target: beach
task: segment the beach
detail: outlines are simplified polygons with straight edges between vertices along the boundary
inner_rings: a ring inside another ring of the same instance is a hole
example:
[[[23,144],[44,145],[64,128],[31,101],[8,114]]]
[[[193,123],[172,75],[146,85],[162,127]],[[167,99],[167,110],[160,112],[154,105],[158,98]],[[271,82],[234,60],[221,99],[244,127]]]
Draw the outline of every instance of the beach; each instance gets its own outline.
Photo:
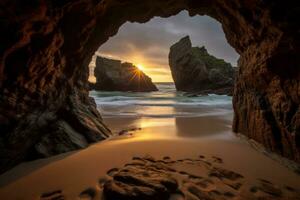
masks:
[[[0,199],[101,199],[104,188],[112,197],[117,193],[111,185],[117,183],[113,181],[115,176],[132,176],[131,172],[136,172],[136,178],[150,183],[146,186],[155,192],[153,180],[143,176],[145,170],[151,175],[157,175],[157,168],[160,172],[159,177],[171,182],[175,180],[176,190],[167,188],[171,194],[170,199],[220,199],[253,199],[257,198],[282,199],[299,199],[300,175],[254,148],[246,141],[238,137],[231,130],[233,114],[229,98],[224,96],[193,97],[184,101],[172,100],[170,91],[168,98],[160,93],[152,94],[160,100],[149,105],[149,100],[142,99],[138,102],[143,102],[144,109],[140,109],[136,104],[132,103],[135,99],[117,95],[122,101],[113,102],[119,106],[112,105],[111,100],[103,103],[103,93],[100,100],[95,97],[105,123],[109,126],[114,134],[111,138],[94,144],[85,149],[21,164],[0,176]],[[215,99],[213,103],[199,98]],[[128,183],[129,190],[135,183]],[[159,199],[165,199],[164,195]],[[193,98],[198,98],[195,102]]]

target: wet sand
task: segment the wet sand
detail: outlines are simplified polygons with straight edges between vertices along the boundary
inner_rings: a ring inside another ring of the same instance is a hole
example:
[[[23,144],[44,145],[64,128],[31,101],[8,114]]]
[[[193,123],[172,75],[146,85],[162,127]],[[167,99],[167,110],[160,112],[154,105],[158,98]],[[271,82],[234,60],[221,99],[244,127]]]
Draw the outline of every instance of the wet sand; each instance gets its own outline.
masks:
[[[246,142],[235,136],[231,131],[232,113],[195,117],[167,118],[138,118],[132,117],[114,118],[105,118],[106,122],[116,134],[125,129],[135,129],[135,131],[128,131],[123,134],[95,144],[83,150],[60,155],[54,157],[21,164],[8,172],[0,176],[0,199],[49,199],[53,198],[62,199],[91,199],[92,195],[96,199],[100,199],[104,187],[109,188],[107,181],[117,174],[123,173],[124,165],[140,160],[145,164],[133,166],[130,170],[143,171],[146,167],[150,171],[162,165],[169,168],[163,168],[161,172],[165,176],[174,178],[179,185],[176,191],[180,191],[184,194],[173,194],[171,199],[184,199],[182,195],[185,195],[186,199],[199,199],[204,191],[213,199],[218,199],[215,193],[221,193],[224,199],[237,198],[254,199],[266,195],[273,199],[279,198],[284,199],[297,199],[300,188],[300,176],[282,165],[254,149]],[[220,169],[229,170],[239,178],[232,180],[224,175],[225,172]],[[207,179],[207,187],[203,188],[196,176]],[[229,188],[225,184],[241,184],[240,189]],[[214,173],[213,169],[219,169]],[[152,161],[147,160],[150,156]]]

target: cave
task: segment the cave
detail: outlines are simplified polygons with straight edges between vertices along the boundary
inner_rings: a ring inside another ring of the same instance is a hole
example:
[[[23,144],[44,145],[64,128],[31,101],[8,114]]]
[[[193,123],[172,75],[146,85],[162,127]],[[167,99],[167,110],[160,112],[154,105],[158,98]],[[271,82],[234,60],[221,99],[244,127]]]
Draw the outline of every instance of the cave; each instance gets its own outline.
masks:
[[[300,38],[299,33],[300,23],[298,19],[300,7],[297,1],[242,1],[234,0],[230,1],[220,0],[213,1],[203,0],[148,0],[144,1],[132,0],[33,0],[25,2],[20,0],[2,0],[0,4],[1,27],[0,66],[0,146],[1,158],[0,171],[3,172],[23,161],[46,157],[65,152],[86,147],[91,143],[107,138],[111,134],[109,128],[104,124],[93,100],[88,95],[88,65],[95,51],[112,36],[117,34],[119,27],[127,21],[144,23],[155,16],[168,17],[176,14],[183,10],[187,10],[190,16],[199,15],[208,15],[221,23],[228,42],[241,56],[238,62],[239,70],[233,97],[234,117],[233,130],[257,141],[270,150],[299,163],[300,159],[300,100],[299,91],[300,71],[299,67]]]

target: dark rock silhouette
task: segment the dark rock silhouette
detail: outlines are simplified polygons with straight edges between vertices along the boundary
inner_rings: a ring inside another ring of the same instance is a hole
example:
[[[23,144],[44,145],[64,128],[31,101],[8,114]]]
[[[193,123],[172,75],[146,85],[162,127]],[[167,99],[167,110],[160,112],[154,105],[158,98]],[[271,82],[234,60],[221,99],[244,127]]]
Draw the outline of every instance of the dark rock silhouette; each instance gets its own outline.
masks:
[[[171,46],[169,56],[169,63],[172,74],[175,84],[177,90],[182,91],[191,92],[208,93],[225,94],[232,95],[234,82],[235,73],[235,69],[228,63],[221,59],[216,58],[208,53],[204,46],[200,48],[198,47],[192,47],[192,45],[189,36],[186,36],[178,42]]]
[[[94,82],[90,82],[89,80],[88,85],[88,90],[95,90],[95,83]]]
[[[115,60],[97,56],[96,61],[96,66],[94,71],[94,75],[96,78],[96,82],[92,88],[96,90],[113,91],[124,91],[143,92],[158,91],[157,87],[153,83],[150,77],[149,77],[135,66],[131,63],[123,63],[119,60]]]
[[[103,124],[100,115],[88,96],[88,65],[95,51],[111,36],[116,34],[120,26],[127,21],[143,23],[155,16],[167,17],[174,15],[183,10],[189,11],[190,15],[207,15],[216,19],[221,23],[228,42],[240,54],[238,75],[236,80],[233,98],[234,115],[233,130],[256,140],[271,150],[296,161],[300,162],[300,99],[299,95],[300,85],[300,56],[299,19],[299,1],[262,1],[258,0],[246,1],[234,0],[230,1],[220,0],[211,1],[179,0],[150,0],[138,1],[126,0],[122,1],[112,0],[50,1],[52,0],[26,2],[22,0],[0,0],[0,25],[1,29],[0,48],[0,153],[1,160],[0,171],[2,172],[25,160],[39,157],[34,147],[47,135],[54,137],[47,137],[54,142],[64,144],[63,140],[55,140],[57,134],[56,123],[65,122],[84,137],[86,132],[98,135],[98,139],[106,137],[109,133]]]

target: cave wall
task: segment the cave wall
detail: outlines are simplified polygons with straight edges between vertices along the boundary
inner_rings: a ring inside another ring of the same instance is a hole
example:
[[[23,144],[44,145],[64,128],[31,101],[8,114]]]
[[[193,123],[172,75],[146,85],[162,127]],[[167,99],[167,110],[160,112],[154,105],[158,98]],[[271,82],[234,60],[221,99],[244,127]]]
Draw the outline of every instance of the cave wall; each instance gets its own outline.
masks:
[[[85,147],[90,143],[106,138],[111,134],[109,130],[104,124],[93,100],[88,97],[87,83],[88,75],[88,65],[94,52],[111,36],[115,35],[121,25],[127,21],[144,23],[155,16],[169,17],[185,9],[191,14],[210,15],[221,23],[227,39],[240,55],[239,66],[239,74],[233,98],[234,116],[233,130],[254,139],[263,144],[269,149],[299,162],[299,136],[300,119],[299,110],[299,41],[299,3],[289,0],[282,2],[278,0],[251,0],[247,1],[231,0],[164,0],[46,0],[1,0],[0,5],[0,24],[1,30],[0,45],[0,155],[1,159],[0,168],[3,171],[25,160],[48,156]]]

